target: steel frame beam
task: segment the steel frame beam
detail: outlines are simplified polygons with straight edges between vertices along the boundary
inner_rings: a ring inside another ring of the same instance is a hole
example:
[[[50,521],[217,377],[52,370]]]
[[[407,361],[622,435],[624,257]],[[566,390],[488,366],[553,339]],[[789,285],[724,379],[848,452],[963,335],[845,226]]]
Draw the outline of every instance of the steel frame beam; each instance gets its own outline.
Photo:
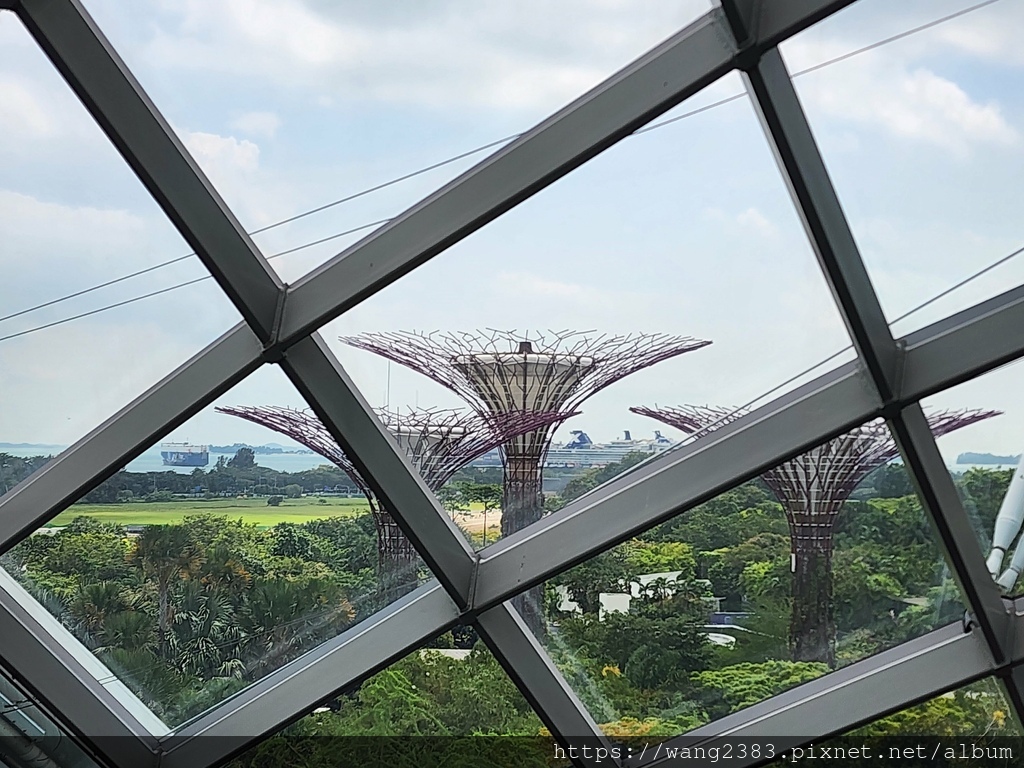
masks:
[[[482,610],[541,582],[594,555],[699,504],[789,458],[799,454],[879,414],[882,405],[856,364],[850,363],[810,383],[682,448],[675,449],[604,485],[536,523],[481,551],[474,606]]]
[[[562,177],[731,70],[735,53],[719,11],[702,17],[543,122],[288,288],[280,340],[284,345],[315,330]]]
[[[784,744],[787,749],[838,734],[982,678],[995,671],[987,644],[979,631],[965,633],[960,624],[942,628],[797,687],[664,743],[665,747],[688,746],[723,747],[740,739],[751,739],[765,743]],[[663,755],[648,756],[627,762],[628,768],[652,768],[677,764]],[[764,764],[763,757],[729,760],[738,767]]]
[[[440,584],[435,582],[419,588],[376,614],[240,692],[227,703],[203,715],[162,740],[160,768],[204,768],[224,762],[263,736],[278,730],[301,716],[320,703],[337,695],[411,652],[424,642],[455,625],[459,619],[459,610]]]
[[[894,343],[775,46],[853,0],[730,0],[509,145],[288,289],[283,286],[77,0],[0,0],[0,6],[11,6],[236,306],[244,322],[0,500],[0,552],[21,539],[268,360],[279,362],[373,483],[443,583],[421,589],[188,724],[158,746],[166,766],[210,765],[230,755],[210,752],[214,739],[200,745],[199,735],[225,735],[228,751],[237,751],[460,620],[474,620],[521,689],[557,735],[594,734],[594,725],[505,599],[868,418],[889,415],[912,470],[963,581],[976,587],[968,596],[990,628],[953,638],[949,628],[883,653],[706,727],[707,736],[794,732],[833,733],[880,714],[871,697],[892,709],[1024,661],[1020,631],[999,642],[991,593],[982,586],[970,545],[959,549],[965,518],[937,464],[934,440],[917,425],[920,398],[1024,355],[1024,289],[1016,289]],[[742,68],[787,182],[867,373],[846,365],[680,451],[661,457],[481,553],[477,564],[457,534],[436,522],[436,502],[425,491],[320,338],[308,338],[317,328],[449,247],[735,67]],[[19,637],[18,649],[0,655],[79,736],[92,743],[100,727],[135,734],[123,753],[107,755],[122,768],[147,763],[151,742],[32,629],[32,620],[15,602],[0,609],[4,637]],[[1010,690],[1021,691],[1012,672]]]
[[[254,371],[262,364],[262,345],[245,323],[240,323],[64,452],[0,498],[0,554],[12,547],[163,437]]]
[[[109,691],[84,669],[72,652],[57,643],[13,594],[0,587],[0,636],[2,640],[0,665],[52,711],[60,713],[67,729],[90,745],[92,751],[111,764],[122,766],[156,766],[155,754],[156,740]]]
[[[976,544],[975,534],[919,403],[915,403],[901,410],[889,423],[923,507],[931,520],[946,558],[953,568],[954,577],[986,639],[996,665],[1005,662],[1012,652],[1014,624],[1007,606],[1003,601],[998,587],[989,574],[982,551]]]
[[[22,0],[15,6],[20,19],[105,133],[215,279],[262,342],[269,343],[275,329],[275,321],[284,286],[189,153],[78,0]]]
[[[349,376],[319,334],[310,337],[290,347],[281,363],[282,368],[365,479],[382,505],[393,517],[418,552],[460,608],[468,607],[477,556],[460,531],[357,389]]]
[[[611,742],[606,738],[583,704],[558,670],[536,637],[510,603],[503,603],[477,616],[476,626],[481,636],[506,672],[516,684],[544,722],[554,738],[566,748],[575,745],[587,744],[592,747],[603,747],[608,755],[613,754]],[[572,761],[582,768],[596,768],[605,761],[588,759],[581,755]]]
[[[903,356],[890,331],[889,324],[875,292],[789,74],[777,46],[756,53],[743,67],[744,80],[773,153],[858,354],[885,406],[900,399]],[[885,409],[903,458],[939,536],[940,545],[987,640],[996,663],[1000,663],[1008,656],[1009,626],[1007,613],[996,587],[989,576],[980,549],[975,546],[969,519],[964,511],[919,404],[899,410]],[[766,0],[723,0],[727,17],[741,49],[758,31],[748,22],[755,21]]]
[[[903,370],[902,395],[906,402],[912,402],[964,382],[1020,358],[1024,349],[1024,286],[1020,286],[914,332],[900,340],[900,345],[905,351],[905,364]]]
[[[772,47],[742,74],[765,134],[850,336],[883,401],[888,403],[896,396],[898,351],[832,184],[778,49]],[[725,0],[728,8],[735,0]],[[746,31],[738,30],[738,37]]]

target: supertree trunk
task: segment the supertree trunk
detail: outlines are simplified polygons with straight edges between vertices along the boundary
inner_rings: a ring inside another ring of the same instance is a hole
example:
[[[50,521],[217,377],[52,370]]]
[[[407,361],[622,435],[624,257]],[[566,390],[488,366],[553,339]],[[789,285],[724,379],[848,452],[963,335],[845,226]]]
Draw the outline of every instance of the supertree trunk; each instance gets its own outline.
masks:
[[[822,662],[834,669],[836,662],[835,653],[836,631],[833,603],[833,584],[831,539],[818,539],[796,532],[793,550],[795,561],[792,586],[792,607],[789,644],[793,662]]]
[[[501,523],[501,536],[507,536],[541,519],[543,512],[542,477],[539,460],[536,456],[509,455],[506,460],[505,477],[503,485],[503,499]]]
[[[374,509],[378,538],[378,598],[381,608],[415,589],[417,585],[415,570],[416,566],[416,553],[412,546],[390,514],[384,510]]]
[[[790,629],[790,646],[793,661],[822,661],[834,669],[836,627],[833,606],[832,546],[835,522],[844,504],[854,490],[872,471],[896,458],[900,452],[884,421],[876,420],[857,427],[765,472],[761,477],[779,501],[789,522],[792,553],[795,559],[792,592],[793,602]],[[745,416],[746,410],[699,406],[685,406],[680,408],[630,408],[632,412],[658,419],[689,434],[691,440],[697,440],[725,425]],[[927,421],[935,437],[999,414],[995,411],[966,410],[930,414]]]
[[[540,460],[535,456],[507,455],[506,463],[501,524],[501,536],[507,536],[540,520],[543,514],[542,475]],[[512,605],[518,611],[525,623],[539,640],[546,636],[546,623],[543,613],[543,586],[537,586],[512,598]]]

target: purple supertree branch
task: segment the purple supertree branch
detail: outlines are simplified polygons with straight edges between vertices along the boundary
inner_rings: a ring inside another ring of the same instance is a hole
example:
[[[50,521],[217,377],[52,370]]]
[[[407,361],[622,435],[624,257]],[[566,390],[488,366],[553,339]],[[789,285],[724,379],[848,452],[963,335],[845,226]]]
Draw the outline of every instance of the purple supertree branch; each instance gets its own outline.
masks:
[[[520,346],[527,341],[531,348],[530,354],[548,356],[559,362],[574,364],[573,381],[564,379],[557,398],[540,406],[539,410],[574,409],[584,400],[605,387],[636,371],[672,357],[707,346],[711,342],[688,337],[659,334],[597,335],[569,330],[541,332],[487,330],[470,332],[426,333],[411,331],[370,333],[340,338],[345,344],[377,354],[414,370],[455,392],[481,413],[493,411],[493,402],[487,402],[462,366],[454,361],[493,355],[510,360],[521,354]]]
[[[273,430],[293,439],[328,460],[344,472],[367,498],[372,508],[376,508],[374,496],[370,488],[357,470],[316,416],[310,412],[275,406],[226,406],[215,408],[217,412],[239,417]]]
[[[410,409],[405,412],[382,410],[378,412],[385,426],[397,435],[429,487],[436,492],[460,469],[478,457],[520,436],[558,424],[577,413],[516,411],[484,415],[453,409]]]
[[[898,448],[885,422],[879,419],[857,427],[763,473],[762,478],[789,514],[792,526],[795,516],[823,517],[834,519],[843,503],[869,473],[898,457]],[[632,412],[659,420],[688,434],[688,440],[698,439],[745,415],[747,411],[705,406],[685,406],[677,408],[630,408]],[[933,434],[938,437],[960,428],[999,415],[998,411],[985,410],[938,411],[927,416]]]
[[[411,461],[432,491],[438,491],[456,471],[481,455],[522,434],[558,423],[576,414],[555,412],[540,413],[519,411],[485,417],[453,409],[410,409],[405,412],[382,410],[378,413],[387,429],[400,435],[399,441],[410,456]],[[326,428],[312,412],[275,406],[245,406],[241,407],[217,407],[218,412],[240,417],[272,429],[293,439],[326,458],[344,471],[373,504],[373,495],[369,486]]]

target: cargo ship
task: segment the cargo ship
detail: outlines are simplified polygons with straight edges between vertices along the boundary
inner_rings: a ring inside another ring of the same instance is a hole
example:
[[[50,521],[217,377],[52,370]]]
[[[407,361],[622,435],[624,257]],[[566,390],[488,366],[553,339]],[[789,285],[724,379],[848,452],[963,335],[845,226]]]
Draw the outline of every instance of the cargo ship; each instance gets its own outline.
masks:
[[[209,453],[208,446],[199,446],[186,443],[163,443],[160,447],[164,466],[189,467],[206,467],[209,463]]]

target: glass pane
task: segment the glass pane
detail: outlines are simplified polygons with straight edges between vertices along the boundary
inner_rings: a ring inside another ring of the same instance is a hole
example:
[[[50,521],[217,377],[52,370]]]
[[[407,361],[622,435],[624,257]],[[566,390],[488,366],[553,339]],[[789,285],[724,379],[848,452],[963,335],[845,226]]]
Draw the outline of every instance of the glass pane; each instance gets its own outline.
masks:
[[[988,559],[990,570],[1006,594],[1019,594],[1023,589],[1017,578],[1024,567],[1024,547],[1019,547],[1021,522],[1024,517],[1024,488],[1020,479],[1021,437],[1024,426],[1024,411],[1019,402],[1019,389],[1024,377],[1023,363],[1017,362],[971,380],[925,400],[925,404],[936,410],[962,408],[970,402],[994,409],[1001,415],[974,428],[939,442],[939,447],[958,489],[982,551]]]
[[[1024,261],[1020,257],[1024,236],[1014,202],[1020,197],[1024,155],[1020,153],[1024,100],[1019,84],[1023,62],[1011,33],[1024,19],[1019,4],[927,2],[920,0],[896,4],[877,0],[865,0],[802,33],[782,47],[791,72],[813,69],[795,82],[883,306],[896,334],[902,335],[1024,282]],[[947,290],[952,292],[918,311],[912,311]],[[905,32],[913,32],[882,45],[873,45]],[[940,23],[933,23],[964,10],[970,11]]]
[[[546,766],[552,764],[553,742],[532,709],[472,629],[460,627],[439,637],[348,692],[314,710],[298,722],[232,761],[232,768],[267,768],[287,762],[314,765],[391,765],[399,766],[496,765]]]
[[[335,238],[272,262],[286,281],[292,281],[366,233],[338,235],[393,216],[482,158],[504,139],[526,130],[710,9],[705,0],[652,5],[642,13],[615,3],[480,3],[458,8],[444,4],[418,4],[415,9],[376,3],[278,3],[169,5],[151,0],[127,8],[109,0],[88,0],[86,6],[248,230],[262,229],[337,201],[357,197],[257,238],[267,255]],[[439,167],[392,185],[387,183],[441,163]]]
[[[147,706],[159,720],[149,719],[154,730],[177,726],[376,612],[430,576],[410,546],[394,546],[395,524],[363,495],[358,484],[340,468],[271,431],[218,411],[219,406],[269,402],[301,409],[305,404],[276,366],[265,366],[49,523],[3,556],[4,587],[40,601],[35,610],[66,646],[96,654],[89,666],[137,711]]]
[[[978,766],[1013,765],[1019,761],[1020,738],[1021,732],[1012,709],[1000,685],[991,677],[884,717],[824,742],[806,746],[789,754],[787,760],[798,761],[829,756],[831,765],[881,764],[906,766],[930,763],[974,765]]]
[[[0,111],[0,200],[0,385],[4,405],[0,413],[0,492],[8,489],[178,367],[241,318],[200,263],[11,12],[0,15],[0,83],[5,96]]]
[[[985,741],[1021,735],[1010,705],[996,680],[988,678],[893,714],[850,732],[846,736],[887,737],[927,735],[941,737],[976,737],[978,746],[989,746]],[[968,744],[968,755],[971,750]]]
[[[605,732],[614,737],[667,737],[682,733],[963,617],[963,607],[925,516],[897,456],[895,444],[883,422],[872,422],[833,440],[548,581],[543,589],[542,625],[536,631],[551,656]],[[658,418],[698,432],[723,416],[716,408],[660,409]],[[608,466],[587,480],[605,481],[626,466]],[[587,482],[567,488],[560,502],[586,491]]]
[[[481,415],[524,413],[561,415],[565,420],[504,441],[502,535],[518,530],[543,516],[542,494],[555,492],[583,471],[613,463],[636,451],[648,456],[670,447],[682,434],[629,412],[629,407],[643,402],[708,401],[726,397],[742,405],[779,395],[842,361],[849,340],[747,101],[734,101],[625,140],[321,329],[370,402],[429,407],[467,407]],[[475,463],[475,468],[499,468],[503,460],[493,455]],[[703,99],[681,105],[668,119],[709,103]],[[742,86],[734,76],[716,87],[721,94]]]

